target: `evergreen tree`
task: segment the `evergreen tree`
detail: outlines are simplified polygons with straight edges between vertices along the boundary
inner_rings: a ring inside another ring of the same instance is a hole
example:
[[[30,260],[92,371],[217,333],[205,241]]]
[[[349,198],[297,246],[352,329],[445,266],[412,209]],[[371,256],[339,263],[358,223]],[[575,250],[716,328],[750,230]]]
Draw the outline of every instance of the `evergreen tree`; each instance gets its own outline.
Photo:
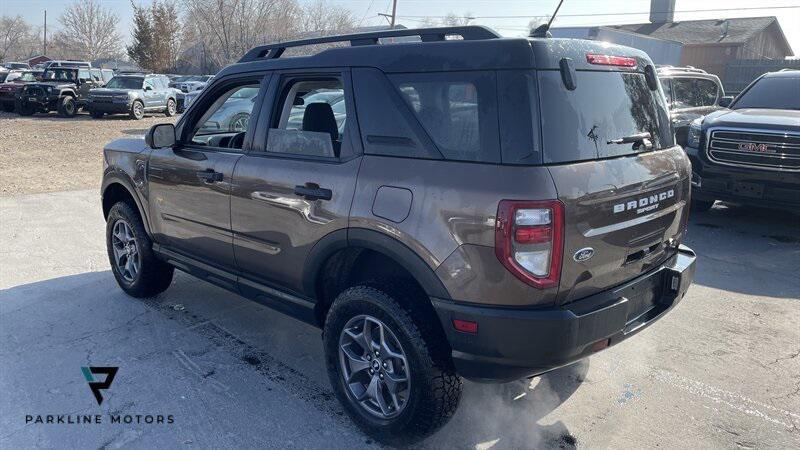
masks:
[[[132,6],[134,11],[134,25],[132,35],[132,44],[126,48],[128,56],[143,69],[154,70],[156,65],[156,38],[150,10],[139,6],[132,2]]]

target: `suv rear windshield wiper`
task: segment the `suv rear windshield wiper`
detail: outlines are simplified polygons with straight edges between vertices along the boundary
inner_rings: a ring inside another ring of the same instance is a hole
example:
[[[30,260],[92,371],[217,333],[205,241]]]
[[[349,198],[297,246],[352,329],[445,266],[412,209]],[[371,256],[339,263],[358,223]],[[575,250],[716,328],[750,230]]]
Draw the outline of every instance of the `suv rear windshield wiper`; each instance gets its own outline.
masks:
[[[633,147],[634,150],[639,150],[642,146],[646,150],[652,148],[652,138],[651,133],[647,132],[641,133],[610,140],[607,141],[607,145],[614,144],[626,144],[630,143],[634,144]]]

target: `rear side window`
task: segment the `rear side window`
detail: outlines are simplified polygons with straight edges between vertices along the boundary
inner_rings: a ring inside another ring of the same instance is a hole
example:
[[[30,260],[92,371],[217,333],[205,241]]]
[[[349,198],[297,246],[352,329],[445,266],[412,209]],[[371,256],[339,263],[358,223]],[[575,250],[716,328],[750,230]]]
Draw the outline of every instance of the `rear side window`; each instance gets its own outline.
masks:
[[[440,73],[391,75],[390,78],[422,126],[446,159],[464,161],[500,162],[499,137],[494,72],[447,72]]]
[[[538,75],[541,124],[545,164],[596,159],[638,153],[630,143],[616,144],[609,141],[649,132],[654,149],[665,148],[673,145],[671,128],[663,96],[649,89],[643,73],[607,71],[576,71],[577,87],[571,91],[564,88],[559,71],[540,71]]]

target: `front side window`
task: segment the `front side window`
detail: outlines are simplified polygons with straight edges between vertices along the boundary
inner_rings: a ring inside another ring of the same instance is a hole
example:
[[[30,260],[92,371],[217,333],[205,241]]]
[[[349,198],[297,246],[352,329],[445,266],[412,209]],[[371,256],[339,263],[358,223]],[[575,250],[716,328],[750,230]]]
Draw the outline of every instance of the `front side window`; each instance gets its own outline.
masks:
[[[259,83],[238,85],[223,92],[208,108],[197,123],[189,141],[194,145],[241,149],[244,138],[259,90]]]
[[[773,109],[787,109],[800,110],[800,76],[789,77],[787,76],[775,76],[771,77],[765,77],[760,79],[737,98],[733,105],[730,105],[732,109],[754,108]]]
[[[339,157],[346,127],[347,110],[342,79],[333,78],[293,79],[285,83],[280,96],[281,101],[276,112],[276,119],[269,131],[266,148],[268,152],[320,157]]]
[[[448,72],[440,74],[395,75],[390,77],[419,121],[446,159],[466,161],[499,162],[500,158],[497,137],[497,113],[494,101],[495,89],[493,74]]]

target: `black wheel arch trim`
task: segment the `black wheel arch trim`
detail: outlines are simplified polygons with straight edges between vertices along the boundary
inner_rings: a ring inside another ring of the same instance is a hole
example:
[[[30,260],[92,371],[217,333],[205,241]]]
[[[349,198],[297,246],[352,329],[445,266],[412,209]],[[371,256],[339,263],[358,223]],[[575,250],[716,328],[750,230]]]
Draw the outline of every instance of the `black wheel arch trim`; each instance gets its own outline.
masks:
[[[129,195],[133,198],[139,213],[142,218],[145,229],[152,240],[152,235],[149,221],[149,217],[137,190],[133,188],[134,184],[128,174],[123,171],[116,169],[111,169],[104,174],[101,190],[101,200],[105,197],[107,189],[114,184],[118,184],[128,191]]]
[[[348,228],[334,231],[330,233],[316,243],[307,257],[303,278],[303,289],[305,294],[313,298],[317,295],[315,291],[316,281],[318,276],[328,258],[339,250],[350,247],[364,248],[378,252],[398,263],[410,273],[425,291],[428,296],[446,299],[451,298],[448,292],[434,270],[425,263],[423,259],[407,246],[394,238],[373,230],[362,228]]]

